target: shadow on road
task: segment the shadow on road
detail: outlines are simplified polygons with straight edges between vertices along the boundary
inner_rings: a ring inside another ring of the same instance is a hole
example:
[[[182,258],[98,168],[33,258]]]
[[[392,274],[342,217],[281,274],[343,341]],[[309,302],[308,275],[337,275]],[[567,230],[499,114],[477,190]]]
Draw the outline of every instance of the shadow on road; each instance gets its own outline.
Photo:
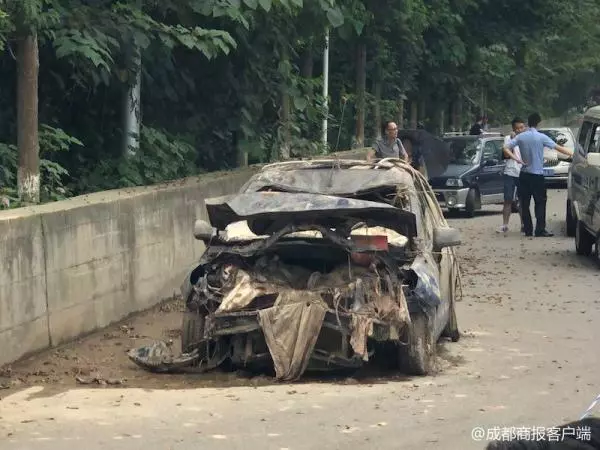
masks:
[[[475,217],[471,218],[465,217],[464,213],[460,212],[450,211],[445,211],[443,216],[447,219],[462,219],[466,221],[472,221],[480,217],[485,217],[501,215],[502,211],[501,209],[493,210],[486,209],[484,210],[480,210],[475,212]]]

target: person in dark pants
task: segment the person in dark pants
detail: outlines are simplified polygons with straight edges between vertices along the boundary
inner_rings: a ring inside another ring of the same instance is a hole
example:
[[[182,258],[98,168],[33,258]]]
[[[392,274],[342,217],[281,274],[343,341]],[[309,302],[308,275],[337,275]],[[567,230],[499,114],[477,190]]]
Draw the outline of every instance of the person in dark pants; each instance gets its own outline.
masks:
[[[469,134],[472,135],[479,135],[483,133],[484,129],[484,117],[482,116],[477,116],[477,119],[470,129]]]
[[[545,181],[543,173],[544,147],[554,149],[572,158],[573,152],[555,142],[546,135],[536,130],[541,120],[539,113],[533,113],[528,118],[529,129],[517,135],[504,146],[504,152],[507,157],[523,164],[519,179],[519,195],[521,203],[524,232],[526,236],[532,236],[534,232],[530,209],[531,198],[533,197],[535,204],[536,225],[535,232],[535,237],[550,237],[554,235],[546,230],[546,203],[547,197]],[[521,160],[511,151],[517,146],[520,148]]]

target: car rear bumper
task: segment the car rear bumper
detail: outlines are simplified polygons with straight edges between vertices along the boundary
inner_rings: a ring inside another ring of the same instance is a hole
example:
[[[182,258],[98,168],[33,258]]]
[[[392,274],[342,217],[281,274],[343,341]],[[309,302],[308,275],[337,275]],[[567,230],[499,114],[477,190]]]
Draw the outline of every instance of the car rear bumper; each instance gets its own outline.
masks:
[[[458,189],[433,189],[440,207],[449,209],[462,208],[466,208],[466,200],[469,192],[469,188],[462,188]]]
[[[544,177],[547,182],[566,182],[568,179],[569,165],[561,164],[555,166],[544,166]]]
[[[224,338],[236,342],[242,342],[243,355],[235,352],[231,355],[234,362],[253,365],[273,364],[259,321],[258,311],[245,311],[222,314],[217,314],[206,317],[205,339],[216,340]],[[350,314],[328,310],[325,314],[322,325],[309,362],[308,369],[316,371],[346,368],[356,368],[362,366],[364,361],[354,353],[351,343],[351,338],[353,330],[352,318]],[[373,318],[373,327],[369,339],[375,341],[394,341],[401,345],[407,328],[400,329],[392,325]]]
[[[210,338],[246,333],[261,330],[258,318],[258,311],[244,311],[221,314],[217,314],[206,317],[206,328]],[[322,327],[330,329],[349,336],[352,332],[352,317],[350,314],[328,310],[325,314]],[[378,341],[395,340],[399,339],[399,332],[398,328],[377,319],[372,319],[373,323],[373,332],[371,338]]]

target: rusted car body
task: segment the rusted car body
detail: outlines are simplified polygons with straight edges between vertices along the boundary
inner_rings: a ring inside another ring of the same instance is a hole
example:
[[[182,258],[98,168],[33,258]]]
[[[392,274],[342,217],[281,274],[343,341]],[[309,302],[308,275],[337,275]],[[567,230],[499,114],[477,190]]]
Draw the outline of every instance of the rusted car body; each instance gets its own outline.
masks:
[[[206,243],[206,251],[182,284],[182,295],[186,302],[182,335],[182,355],[179,365],[191,364],[208,370],[227,362],[236,367],[256,368],[273,367],[278,380],[298,379],[306,370],[326,370],[336,368],[358,368],[377,354],[410,374],[427,374],[430,370],[436,342],[443,334],[456,341],[459,337],[454,304],[461,285],[454,247],[460,243],[458,232],[448,226],[425,178],[411,167],[398,160],[387,159],[374,163],[350,160],[319,160],[279,163],[266,166],[249,180],[236,195],[205,200],[209,222],[197,221],[195,236]]]

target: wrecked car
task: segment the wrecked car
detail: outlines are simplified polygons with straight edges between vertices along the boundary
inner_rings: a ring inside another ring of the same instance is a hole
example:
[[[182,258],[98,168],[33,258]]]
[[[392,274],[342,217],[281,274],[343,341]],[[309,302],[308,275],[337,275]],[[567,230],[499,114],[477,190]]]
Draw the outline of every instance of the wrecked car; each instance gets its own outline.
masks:
[[[394,158],[371,163],[359,160],[317,160],[276,163],[266,166],[246,183],[237,194],[205,200],[209,221],[197,220],[193,234],[206,245],[205,252],[183,283],[182,293],[186,306],[182,329],[182,355],[167,356],[164,345],[133,350],[129,357],[140,366],[162,371],[189,366],[209,370],[226,364],[230,367],[253,369],[272,368],[279,380],[295,380],[307,370],[356,369],[377,356],[407,374],[426,375],[431,369],[437,341],[444,335],[455,341],[459,339],[455,303],[460,287],[460,275],[454,247],[460,244],[459,231],[449,227],[426,179],[408,164]]]

